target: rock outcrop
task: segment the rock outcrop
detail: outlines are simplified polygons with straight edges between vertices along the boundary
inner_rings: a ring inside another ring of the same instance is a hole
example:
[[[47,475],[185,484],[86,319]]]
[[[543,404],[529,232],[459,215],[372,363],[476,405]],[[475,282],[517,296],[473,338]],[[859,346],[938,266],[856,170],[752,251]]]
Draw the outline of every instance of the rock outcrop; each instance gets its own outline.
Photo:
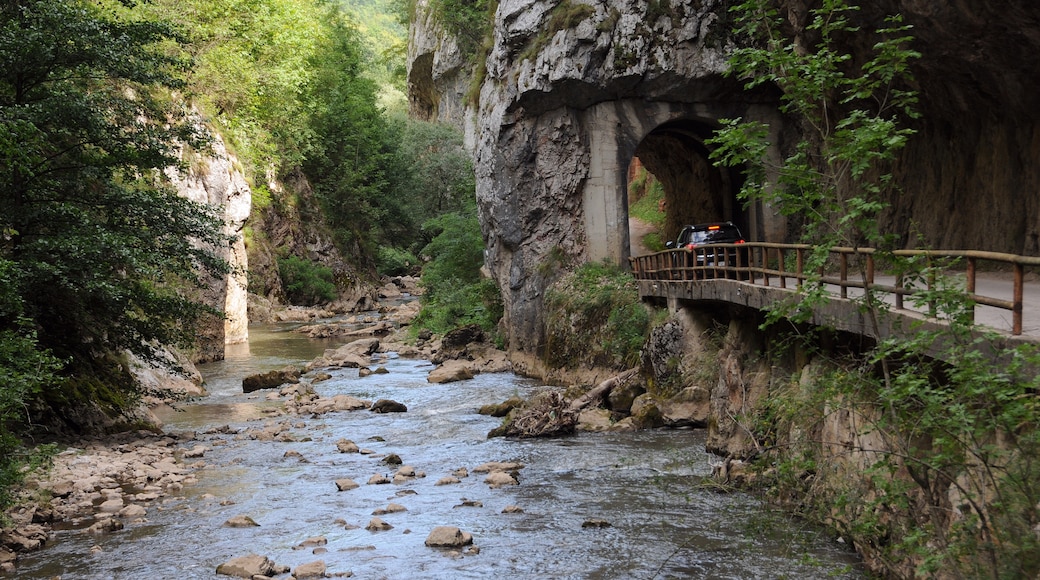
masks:
[[[225,222],[225,234],[232,237],[234,241],[230,246],[213,249],[218,255],[229,262],[231,269],[229,274],[209,281],[202,297],[207,304],[224,312],[227,319],[212,318],[200,328],[196,363],[224,359],[224,345],[247,342],[248,336],[247,294],[246,286],[247,258],[242,230],[251,210],[251,190],[233,155],[228,152],[221,137],[214,134],[209,150],[198,155],[184,173],[171,168],[168,172],[180,196],[215,207]]]
[[[446,123],[468,129],[466,143],[472,145],[473,116],[466,110],[466,97],[471,82],[472,68],[455,38],[446,31],[436,18],[428,0],[417,0],[414,4],[414,18],[409,30],[407,74],[408,84],[409,114],[412,118]]]
[[[799,140],[798,127],[778,113],[779,95],[774,86],[748,92],[739,81],[724,77],[731,48],[729,3],[720,0],[591,2],[535,0],[502,0],[497,7],[489,55],[474,64],[486,72],[474,116],[478,207],[487,248],[487,266],[502,290],[510,349],[533,354],[542,346],[542,294],[557,272],[579,263],[604,259],[623,265],[629,253],[625,183],[629,162],[636,157],[664,184],[669,213],[666,230],[687,222],[733,219],[752,240],[791,241],[796,233],[784,218],[765,206],[742,207],[735,194],[741,175],[711,166],[704,142],[722,118],[744,117],[770,123],[777,153]],[[1040,188],[1040,110],[1035,105],[1040,86],[1040,61],[1029,57],[1040,49],[1040,5],[1024,0],[977,3],[931,3],[912,0],[885,0],[865,4],[852,18],[865,31],[881,27],[887,14],[900,12],[913,27],[914,46],[922,56],[912,64],[921,97],[917,133],[898,160],[895,175],[902,192],[882,221],[907,246],[978,249],[1027,254],[1040,254],[1040,197],[1022,194]],[[467,114],[459,114],[460,72],[475,65],[460,64],[457,46],[437,25],[422,1],[411,36],[409,79],[413,112],[466,125]],[[809,16],[805,0],[782,0],[779,6],[792,34],[803,35]],[[871,48],[871,38],[853,35],[847,48],[859,59]]]

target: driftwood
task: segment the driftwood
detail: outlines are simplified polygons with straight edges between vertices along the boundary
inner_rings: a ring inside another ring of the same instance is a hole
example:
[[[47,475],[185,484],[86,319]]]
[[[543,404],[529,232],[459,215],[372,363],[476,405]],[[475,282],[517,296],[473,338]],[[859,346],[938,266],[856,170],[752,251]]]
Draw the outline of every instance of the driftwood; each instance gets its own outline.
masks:
[[[587,392],[582,396],[572,401],[568,408],[568,412],[579,413],[589,407],[598,406],[603,399],[608,396],[613,389],[624,384],[638,372],[639,368],[633,368],[625,371],[611,378],[606,380]]]
[[[541,394],[533,399],[528,407],[516,410],[512,419],[505,427],[503,434],[508,437],[530,438],[535,437],[545,437],[573,433],[577,422],[577,414],[569,411],[566,402],[560,393],[554,392]]]
[[[536,397],[525,407],[514,410],[508,423],[500,429],[496,429],[492,434],[521,438],[546,437],[573,433],[577,424],[578,416],[582,410],[597,404],[607,396],[613,388],[623,384],[636,374],[639,369],[630,369],[601,383],[581,397],[569,403],[557,392],[544,393]]]

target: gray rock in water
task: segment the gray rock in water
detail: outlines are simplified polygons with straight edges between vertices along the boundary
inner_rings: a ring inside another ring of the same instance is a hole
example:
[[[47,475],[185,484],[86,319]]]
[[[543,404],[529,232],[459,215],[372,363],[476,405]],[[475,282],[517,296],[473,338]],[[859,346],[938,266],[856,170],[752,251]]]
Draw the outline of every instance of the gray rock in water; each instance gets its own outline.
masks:
[[[251,578],[255,576],[273,576],[282,573],[282,568],[278,566],[267,557],[254,554],[248,554],[248,555],[235,558],[218,566],[216,570],[216,574],[242,578]]]
[[[352,441],[346,439],[342,439],[336,442],[336,446],[340,453],[358,453],[360,450],[358,446]]]
[[[326,564],[322,561],[319,560],[298,566],[293,572],[293,577],[298,580],[313,578],[326,578]]]
[[[257,527],[260,525],[251,517],[244,515],[238,515],[240,516],[235,516],[227,520],[224,525],[228,527],[238,528],[253,527]]]
[[[508,473],[504,472],[492,472],[485,478],[484,482],[492,488],[497,488],[509,485],[517,485],[519,484],[518,480]]]
[[[275,388],[287,383],[298,383],[301,373],[300,369],[290,366],[282,369],[251,375],[243,379],[242,383],[243,393],[250,393],[258,390]]]
[[[602,528],[611,527],[611,525],[608,521],[601,519],[595,518],[591,518],[584,521],[581,528]]]
[[[386,531],[394,528],[392,525],[377,517],[373,517],[370,521],[366,527],[366,530],[373,531]]]
[[[371,411],[377,413],[398,413],[407,412],[407,406],[401,403],[387,399],[379,399],[371,406]]]
[[[359,487],[359,484],[353,480],[348,478],[343,478],[335,481],[338,491],[345,491],[354,489]]]

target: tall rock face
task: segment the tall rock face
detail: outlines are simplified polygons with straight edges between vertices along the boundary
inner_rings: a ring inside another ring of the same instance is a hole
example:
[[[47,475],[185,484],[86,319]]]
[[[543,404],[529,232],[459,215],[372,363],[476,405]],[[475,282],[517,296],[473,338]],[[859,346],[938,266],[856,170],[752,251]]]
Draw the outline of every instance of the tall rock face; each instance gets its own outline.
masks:
[[[413,18],[409,30],[407,73],[408,85],[409,113],[412,118],[450,124],[462,128],[467,133],[467,144],[472,145],[473,116],[468,114],[466,101],[472,78],[473,67],[462,53],[456,40],[438,21],[430,5],[430,0],[417,0],[414,4]]]
[[[341,250],[335,242],[331,229],[322,217],[322,212],[308,180],[299,171],[277,176],[272,170],[267,176],[267,188],[271,193],[269,203],[254,209],[250,224],[252,235],[247,246],[250,266],[249,277],[249,290],[252,296],[249,313],[250,320],[256,322],[270,322],[273,307],[287,303],[287,296],[279,275],[278,258],[287,255],[302,257],[331,270],[341,297],[336,309],[349,310],[365,305],[376,297],[370,275],[357,265],[363,262],[363,251],[357,242]]]
[[[475,150],[478,206],[487,245],[487,264],[503,292],[511,348],[535,353],[543,342],[542,293],[559,269],[599,258],[624,264],[629,247],[625,183],[631,158],[652,133],[659,145],[645,149],[638,157],[659,177],[674,176],[666,191],[686,191],[681,182],[703,172],[702,141],[715,117],[748,115],[768,119],[769,94],[741,92],[739,84],[722,76],[726,68],[725,42],[728,30],[724,2],[710,0],[678,3],[635,1],[593,3],[502,0],[496,15],[493,49],[487,59],[487,79],[483,84],[477,117],[478,137]],[[734,212],[731,180],[720,175],[718,188],[701,199],[669,200],[673,207],[712,207],[712,215],[695,216],[702,220],[733,218],[722,213],[727,206]],[[683,166],[668,170],[669,151],[686,153]]]
[[[230,274],[209,280],[200,297],[207,304],[225,312],[225,320],[215,318],[204,322],[199,330],[198,344],[194,362],[204,362],[223,359],[226,345],[248,341],[247,288],[246,274],[248,270],[243,228],[251,208],[251,190],[235,159],[227,150],[220,136],[214,136],[210,150],[191,161],[188,172],[168,171],[180,195],[199,203],[207,204],[215,208],[224,221],[225,234],[234,237],[233,245],[214,249],[218,255],[229,262],[232,269]]]
[[[629,162],[636,156],[665,186],[670,228],[692,222],[732,219],[754,240],[793,241],[796,227],[766,205],[744,207],[735,197],[742,176],[711,166],[704,143],[721,118],[745,117],[769,123],[776,157],[799,141],[798,126],[778,113],[779,93],[767,86],[749,94],[740,83],[724,77],[732,24],[727,0],[501,0],[495,15],[494,31],[473,128],[479,211],[487,247],[487,265],[503,291],[510,347],[536,353],[542,344],[542,294],[558,269],[601,258],[623,265],[629,248],[625,183]],[[922,114],[915,127],[917,132],[895,165],[900,190],[882,224],[908,247],[963,248],[1040,255],[1040,58],[1040,1],[998,0],[987,2],[943,2],[915,0],[864,1],[853,22],[868,31],[882,27],[886,14],[901,13],[913,27],[914,47],[923,56],[913,63]],[[427,17],[413,29],[410,73],[413,107],[433,119],[459,109],[453,99],[461,93],[460,72],[466,71],[452,45]],[[804,35],[812,0],[780,0],[780,9],[794,35]],[[872,47],[866,36],[848,40],[858,60]]]

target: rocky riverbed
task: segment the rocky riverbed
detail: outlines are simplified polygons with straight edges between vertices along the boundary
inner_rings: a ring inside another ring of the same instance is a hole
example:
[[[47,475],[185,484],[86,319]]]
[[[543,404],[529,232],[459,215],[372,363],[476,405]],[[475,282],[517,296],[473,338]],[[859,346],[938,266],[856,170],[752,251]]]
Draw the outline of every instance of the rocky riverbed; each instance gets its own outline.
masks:
[[[501,420],[477,411],[509,399],[525,400],[562,390],[505,372],[485,342],[424,340],[408,346],[388,336],[355,338],[348,346],[313,338],[296,323],[253,330],[253,350],[201,368],[209,396],[154,409],[166,424],[163,432],[139,431],[64,447],[46,476],[31,484],[36,502],[11,513],[15,525],[4,532],[3,574],[24,578],[212,578],[216,573],[240,577],[436,577],[483,577],[502,574],[553,577],[650,577],[654,575],[772,577],[778,572],[803,576],[824,573],[857,578],[855,557],[825,534],[775,515],[744,494],[715,494],[699,484],[711,475],[713,458],[704,451],[704,433],[694,430],[589,433],[535,440],[487,439]],[[296,368],[283,383],[243,394],[243,378],[287,368]],[[437,370],[456,365],[469,370],[450,382],[435,382]],[[344,321],[314,322],[306,324],[339,325]]]

